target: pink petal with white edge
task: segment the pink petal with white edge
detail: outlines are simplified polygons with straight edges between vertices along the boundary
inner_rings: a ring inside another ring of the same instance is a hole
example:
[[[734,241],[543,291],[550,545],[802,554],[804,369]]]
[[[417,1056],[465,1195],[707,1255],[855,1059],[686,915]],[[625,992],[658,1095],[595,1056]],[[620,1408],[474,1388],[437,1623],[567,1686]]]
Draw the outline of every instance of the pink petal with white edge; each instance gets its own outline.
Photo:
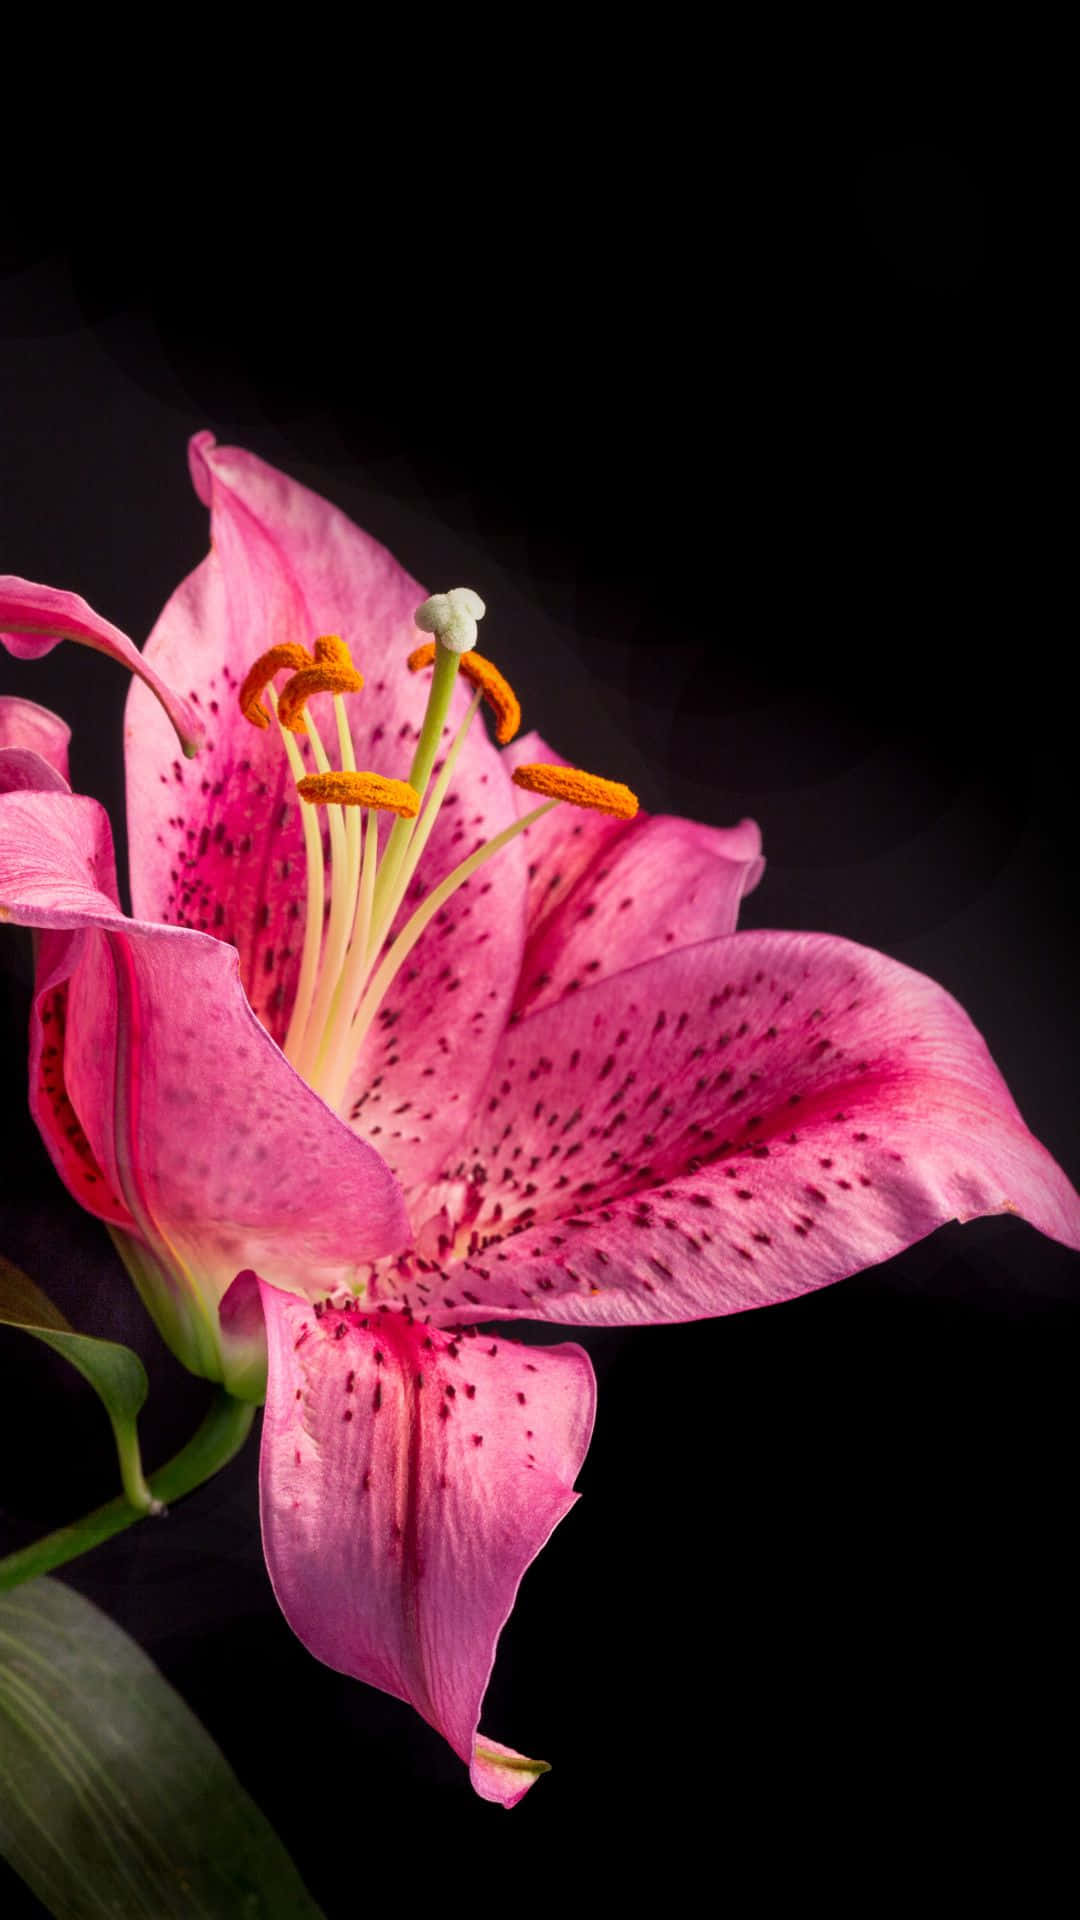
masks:
[[[177,695],[122,631],[96,613],[80,595],[30,582],[12,575],[0,576],[0,641],[18,659],[42,658],[62,639],[72,640],[111,657],[140,679],[164,710],[186,755],[197,753],[202,736],[202,724],[190,704]]]
[[[385,549],[327,502],[247,452],[215,446],[211,435],[199,434],[191,444],[192,471],[199,497],[211,507],[212,553],[169,601],[148,643],[147,658],[190,691],[209,721],[206,748],[194,767],[177,760],[152,702],[134,687],[127,712],[128,797],[133,899],[136,913],[228,937],[240,952],[242,979],[256,1013],[276,1039],[283,1039],[295,992],[302,943],[306,874],[298,805],[276,728],[257,730],[240,716],[235,694],[252,660],[272,643],[336,632],[346,640],[366,681],[363,691],[346,699],[359,765],[392,777],[406,776],[422,718],[429,676],[409,674],[405,661],[419,638],[411,617],[426,593]],[[348,1088],[341,1110],[410,1183],[439,1161],[482,1083],[507,1016],[520,961],[525,879],[524,853],[516,843],[499,858],[498,876],[478,875],[448,906],[411,955]],[[425,893],[467,853],[516,817],[515,788],[478,718],[458,762],[453,787],[418,871],[416,889]],[[329,700],[311,703],[334,765],[339,762]],[[468,690],[458,688],[450,715],[454,727],[468,707]],[[457,1098],[427,1099],[436,1080]]]
[[[257,1255],[269,1276],[318,1288],[343,1280],[372,1244],[391,1252],[407,1231],[400,1192],[380,1158],[355,1138],[297,1076],[254,1017],[240,989],[236,952],[203,934],[126,919],[116,902],[108,821],[95,801],[69,794],[12,792],[0,797],[0,916],[51,932],[41,943],[45,968],[38,990],[52,994],[66,982],[66,1018],[59,1078],[63,1098],[71,1101],[105,1185],[159,1259],[175,1257],[193,1273],[199,1294],[217,1300],[243,1260]],[[109,1207],[81,1190],[76,1196],[109,1219]]]
[[[63,785],[69,782],[68,750],[70,741],[70,729],[60,717],[37,703],[16,697],[0,697],[0,751],[32,752],[45,761],[59,776]]]
[[[471,1182],[441,1196],[459,1220],[458,1249],[472,1234],[472,1254],[440,1270],[401,1268],[413,1308],[441,1319],[455,1313],[604,1324],[693,1319],[776,1302],[880,1263],[949,1220],[1013,1211],[1066,1245],[1080,1246],[1080,1200],[1058,1166],[1025,1126],[986,1045],[959,1004],[932,980],[870,950],[823,935],[747,931],[676,952],[567,998],[513,1028],[460,1153]]]
[[[411,1703],[469,1765],[477,1793],[510,1806],[544,1767],[476,1733],[497,1642],[525,1570],[576,1499],[572,1486],[591,1437],[595,1387],[590,1361],[579,1347],[527,1348],[487,1337],[439,1332],[398,1313],[327,1308],[319,1317],[298,1297],[261,1284],[270,1360],[261,1460],[263,1542],[275,1593],[291,1626],[312,1653],[328,1665]]]
[[[741,899],[757,885],[764,870],[759,827],[749,819],[727,830],[669,816],[638,815],[628,823],[567,806],[555,809],[524,834],[529,873],[527,944],[515,1001],[515,1014],[531,1013],[582,987],[668,950],[735,930]],[[510,768],[531,761],[566,764],[534,733],[506,748],[503,759]],[[519,814],[535,803],[535,797],[516,788]]]

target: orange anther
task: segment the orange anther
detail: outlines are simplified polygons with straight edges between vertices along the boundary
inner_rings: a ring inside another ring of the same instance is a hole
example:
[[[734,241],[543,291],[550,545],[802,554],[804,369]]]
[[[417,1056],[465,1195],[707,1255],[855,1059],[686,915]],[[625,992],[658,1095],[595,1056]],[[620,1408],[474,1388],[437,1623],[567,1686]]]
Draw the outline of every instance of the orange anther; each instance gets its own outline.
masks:
[[[538,764],[517,767],[512,777],[515,784],[523,789],[579,806],[594,809],[625,819],[632,819],[637,813],[639,804],[636,796],[624,785],[569,767]]]
[[[520,704],[512,688],[494,664],[474,651],[468,651],[459,657],[459,671],[463,677],[480,690],[494,713],[496,722],[495,731],[497,741],[504,746],[515,737],[521,722]],[[419,646],[408,657],[408,668],[414,672],[433,665],[435,655],[435,641]]]
[[[359,691],[363,685],[363,676],[354,668],[347,645],[337,635],[324,635],[314,642],[315,664],[304,665],[286,684],[279,697],[278,712],[282,726],[295,733],[304,732],[303,714],[307,700],[317,692],[345,693]]]
[[[326,773],[305,776],[297,782],[297,792],[309,803],[366,806],[393,812],[405,818],[416,817],[420,804],[419,794],[407,782],[383,777],[371,772],[333,771]]]
[[[352,669],[353,665],[349,649],[339,635],[329,634],[317,637],[313,644],[314,660],[319,664]]]
[[[300,643],[288,642],[273,646],[258,657],[246,674],[238,696],[238,703],[245,718],[254,725],[266,729],[269,725],[269,715],[260,698],[264,689],[279,671],[288,669],[294,673],[312,665],[312,655]]]

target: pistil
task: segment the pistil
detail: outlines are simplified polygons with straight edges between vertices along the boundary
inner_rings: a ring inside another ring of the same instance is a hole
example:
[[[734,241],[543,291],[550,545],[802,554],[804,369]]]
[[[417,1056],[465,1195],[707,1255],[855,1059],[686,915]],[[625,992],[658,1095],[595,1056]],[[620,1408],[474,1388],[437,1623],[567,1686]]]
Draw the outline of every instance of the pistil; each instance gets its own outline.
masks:
[[[459,667],[459,654],[437,644],[435,667],[420,735],[408,775],[409,783],[423,800],[439,748]],[[385,926],[385,903],[394,887],[413,834],[412,822],[400,819],[391,831],[377,877],[373,912],[375,928]]]
[[[419,905],[391,941],[390,932],[405,900],[452,782],[457,763],[482,699],[492,706],[500,745],[514,738],[521,710],[512,689],[495,666],[473,652],[484,602],[464,588],[428,600],[415,616],[417,625],[436,637],[407,658],[410,670],[434,667],[428,699],[407,781],[358,770],[343,694],[357,692],[364,685],[341,638],[322,635],[310,652],[292,643],[271,648],[253,664],[241,688],[240,705],[254,726],[270,725],[263,694],[277,722],[299,796],[307,862],[307,907],[299,979],[283,1051],[302,1075],[334,1107],[340,1107],[377,1009],[405,960],[451,895],[510,842],[563,800],[631,819],[638,805],[629,789],[575,769],[539,766],[520,767],[513,776],[517,785],[535,791],[543,801],[462,860]],[[477,690],[436,773],[436,763],[459,669]],[[323,692],[333,695],[340,767],[333,768],[307,702]],[[327,885],[317,807],[327,808],[332,873],[327,920]],[[397,815],[379,858],[378,815],[383,810]],[[295,736],[306,731],[317,770],[307,772]],[[288,668],[292,676],[277,696],[273,676]]]

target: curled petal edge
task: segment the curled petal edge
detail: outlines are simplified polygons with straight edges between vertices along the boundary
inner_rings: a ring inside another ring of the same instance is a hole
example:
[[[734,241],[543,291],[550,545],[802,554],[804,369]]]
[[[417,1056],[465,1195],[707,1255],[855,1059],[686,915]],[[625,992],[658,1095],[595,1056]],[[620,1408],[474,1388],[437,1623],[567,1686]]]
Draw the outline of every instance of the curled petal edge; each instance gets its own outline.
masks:
[[[0,641],[16,659],[40,659],[65,638],[107,655],[145,683],[169,717],[186,758],[196,755],[204,737],[204,727],[191,701],[177,694],[142,656],[127,635],[97,613],[80,595],[4,574],[0,578]]]

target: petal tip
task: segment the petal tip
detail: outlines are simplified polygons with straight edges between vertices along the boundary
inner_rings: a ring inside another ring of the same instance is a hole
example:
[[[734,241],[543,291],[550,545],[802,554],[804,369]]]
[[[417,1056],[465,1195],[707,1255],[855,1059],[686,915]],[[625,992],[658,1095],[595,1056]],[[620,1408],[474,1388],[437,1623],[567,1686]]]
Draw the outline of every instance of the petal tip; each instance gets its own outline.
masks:
[[[473,1787],[479,1796],[509,1808],[518,1802],[541,1775],[551,1770],[550,1763],[525,1756],[493,1740],[478,1736],[474,1744],[472,1765],[470,1770]]]
[[[203,505],[210,507],[212,484],[208,455],[216,445],[216,436],[207,428],[191,436],[188,443],[188,459],[193,488]]]

